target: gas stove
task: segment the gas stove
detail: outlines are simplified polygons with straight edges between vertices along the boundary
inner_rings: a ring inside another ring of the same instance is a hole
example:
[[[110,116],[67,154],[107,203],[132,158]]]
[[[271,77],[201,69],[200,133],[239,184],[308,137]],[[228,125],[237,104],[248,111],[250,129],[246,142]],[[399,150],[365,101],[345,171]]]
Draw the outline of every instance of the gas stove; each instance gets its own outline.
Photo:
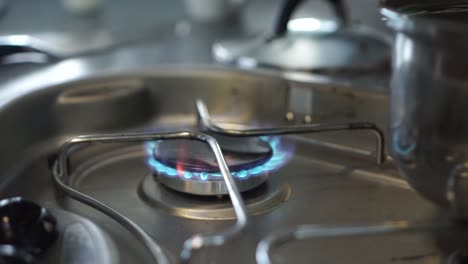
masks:
[[[22,146],[33,146],[24,152],[13,151],[0,161],[5,168],[1,191],[2,197],[20,203],[15,212],[24,212],[22,203],[34,203],[47,212],[48,217],[40,229],[22,235],[21,239],[9,242],[14,248],[0,249],[13,257],[28,255],[21,260],[25,263],[175,263],[461,263],[466,241],[462,224],[451,221],[447,214],[418,195],[401,179],[385,151],[386,95],[333,87],[297,85],[267,74],[221,70],[179,70],[100,77],[42,88],[12,103],[1,115],[27,118],[27,113],[47,114],[44,122],[12,122],[8,131],[19,140],[14,144],[1,138],[5,151]],[[51,239],[33,248],[27,242],[39,231]],[[298,94],[309,98],[307,105],[315,106],[308,112],[297,111],[302,104]],[[36,131],[33,137],[21,137],[21,131]],[[8,209],[4,215],[10,217],[12,210]]]

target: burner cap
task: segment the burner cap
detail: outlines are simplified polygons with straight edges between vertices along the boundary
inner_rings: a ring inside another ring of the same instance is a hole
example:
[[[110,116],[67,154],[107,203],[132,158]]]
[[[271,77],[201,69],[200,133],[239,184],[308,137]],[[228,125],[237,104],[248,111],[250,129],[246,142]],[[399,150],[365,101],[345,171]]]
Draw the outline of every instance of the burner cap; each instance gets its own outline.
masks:
[[[228,192],[221,174],[215,157],[208,145],[201,142],[186,140],[166,140],[164,141],[147,142],[146,146],[148,164],[152,169],[157,180],[164,185],[172,189],[186,193],[201,195],[222,195]],[[216,138],[223,152],[225,160],[240,191],[250,190],[262,184],[267,179],[269,172],[282,166],[289,158],[289,152],[281,149],[279,138],[269,137],[253,138],[226,137],[217,135]]]

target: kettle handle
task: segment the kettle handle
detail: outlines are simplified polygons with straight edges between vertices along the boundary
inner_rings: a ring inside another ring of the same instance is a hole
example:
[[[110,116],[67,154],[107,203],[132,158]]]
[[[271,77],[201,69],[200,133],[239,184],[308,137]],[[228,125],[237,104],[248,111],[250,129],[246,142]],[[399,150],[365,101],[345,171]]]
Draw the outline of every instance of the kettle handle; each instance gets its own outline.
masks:
[[[280,4],[278,12],[276,18],[274,22],[273,35],[274,37],[281,36],[285,34],[287,30],[287,25],[292,15],[298,7],[305,0],[282,0]],[[347,23],[348,17],[347,11],[343,0],[327,0],[332,6],[339,21],[341,25],[345,25]]]

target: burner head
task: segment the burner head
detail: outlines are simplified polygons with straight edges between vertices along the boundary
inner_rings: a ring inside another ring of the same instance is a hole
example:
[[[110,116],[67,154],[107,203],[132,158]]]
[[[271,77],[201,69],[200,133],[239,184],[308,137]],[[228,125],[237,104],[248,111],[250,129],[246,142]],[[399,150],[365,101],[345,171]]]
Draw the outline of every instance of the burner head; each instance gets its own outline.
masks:
[[[215,157],[209,146],[201,142],[190,140],[171,140],[167,141],[158,142],[154,150],[154,158],[163,164],[169,167],[175,168],[179,171],[204,173],[202,172],[213,173],[220,173],[219,168]],[[253,168],[266,162],[272,155],[272,149],[267,143],[255,138],[254,139],[232,138],[218,137],[217,139],[220,145],[229,168],[233,171],[239,171]]]
[[[146,147],[148,158],[147,162],[152,169],[157,180],[161,183],[172,189],[183,192],[200,195],[220,195],[227,194],[227,190],[215,157],[208,145],[201,142],[188,140],[168,140],[164,141],[147,142]],[[270,171],[277,169],[289,160],[289,152],[281,150],[279,138],[270,137],[254,138],[247,138],[216,136],[232,175],[240,191],[246,191],[254,188],[265,182]]]

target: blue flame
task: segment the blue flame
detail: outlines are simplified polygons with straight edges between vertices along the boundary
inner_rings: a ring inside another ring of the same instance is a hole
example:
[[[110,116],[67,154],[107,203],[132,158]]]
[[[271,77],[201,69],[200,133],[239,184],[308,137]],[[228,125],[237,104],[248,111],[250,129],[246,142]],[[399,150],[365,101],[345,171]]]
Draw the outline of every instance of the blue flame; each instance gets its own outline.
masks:
[[[257,175],[261,175],[267,172],[272,172],[277,170],[287,163],[291,158],[293,153],[292,148],[281,143],[280,137],[265,137],[267,136],[259,138],[269,144],[272,150],[272,155],[269,160],[262,164],[253,168],[231,172],[231,173],[234,178],[243,179]],[[222,177],[221,173],[217,172],[216,173],[208,172],[193,172],[185,171],[181,173],[175,169],[161,163],[154,158],[154,151],[157,147],[160,141],[151,141],[145,143],[145,147],[147,160],[146,161],[149,167],[155,172],[164,174],[170,177],[178,177],[180,173],[185,179],[194,179],[206,181],[210,179]]]

